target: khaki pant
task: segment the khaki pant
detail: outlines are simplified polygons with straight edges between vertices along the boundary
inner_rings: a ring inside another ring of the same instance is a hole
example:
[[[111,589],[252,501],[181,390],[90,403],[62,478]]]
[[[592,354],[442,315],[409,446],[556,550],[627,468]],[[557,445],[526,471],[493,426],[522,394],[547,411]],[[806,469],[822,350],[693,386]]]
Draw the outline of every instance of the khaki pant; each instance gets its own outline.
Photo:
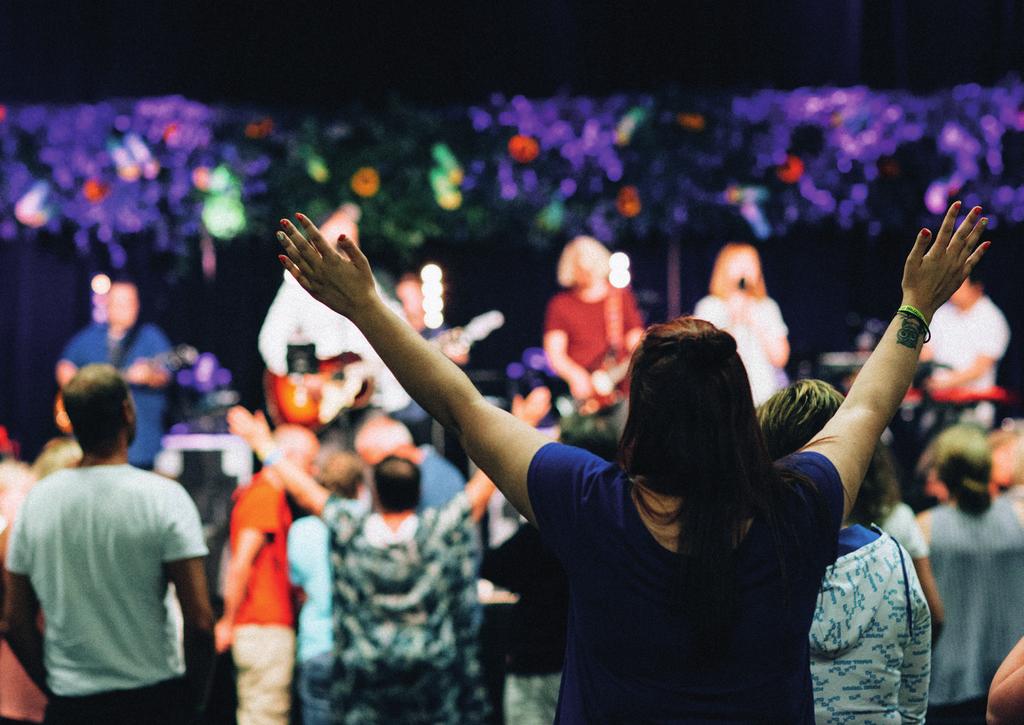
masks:
[[[295,632],[290,628],[277,625],[241,625],[235,628],[232,652],[237,674],[236,686],[238,702],[237,725],[288,725],[291,700],[291,687],[295,657]]]

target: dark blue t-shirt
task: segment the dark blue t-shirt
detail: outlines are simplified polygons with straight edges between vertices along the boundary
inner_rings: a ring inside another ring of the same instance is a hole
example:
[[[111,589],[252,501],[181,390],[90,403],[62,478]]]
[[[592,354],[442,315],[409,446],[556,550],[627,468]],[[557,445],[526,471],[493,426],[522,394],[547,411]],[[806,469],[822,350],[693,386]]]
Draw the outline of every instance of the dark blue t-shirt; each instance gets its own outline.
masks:
[[[784,584],[775,540],[767,524],[756,517],[738,551],[739,616],[731,641],[723,641],[724,655],[714,666],[695,655],[690,627],[674,603],[673,588],[679,569],[677,555],[659,545],[642,522],[632,500],[630,482],[619,467],[582,450],[559,444],[548,444],[536,454],[529,469],[528,490],[542,538],[562,562],[568,574],[571,592],[566,655],[556,723],[654,723],[739,722],[813,723],[813,701],[809,667],[808,633],[824,569],[835,561],[843,503],[842,485],[834,465],[818,453],[803,453],[790,457],[783,465],[798,470],[816,484],[828,511],[823,522],[810,493],[799,487],[785,504],[781,542],[787,577]]]
[[[128,452],[129,461],[132,465],[145,468],[151,468],[156,455],[160,450],[166,399],[165,391],[145,386],[132,386],[132,396],[135,402],[137,419],[136,437]],[[106,324],[93,323],[75,335],[66,346],[61,357],[79,367],[94,363],[110,363]],[[153,324],[142,324],[122,358],[122,372],[138,359],[148,359],[169,351],[173,346],[162,331]]]

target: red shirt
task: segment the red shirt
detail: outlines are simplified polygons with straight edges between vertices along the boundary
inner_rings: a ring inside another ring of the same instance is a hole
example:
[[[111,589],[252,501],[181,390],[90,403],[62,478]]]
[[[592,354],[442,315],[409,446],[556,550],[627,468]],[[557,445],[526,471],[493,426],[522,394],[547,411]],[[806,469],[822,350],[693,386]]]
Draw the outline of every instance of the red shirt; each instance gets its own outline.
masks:
[[[236,553],[238,535],[243,528],[255,529],[265,534],[265,542],[254,561],[245,597],[236,616],[236,625],[254,624],[294,626],[294,615],[291,590],[288,574],[287,549],[287,533],[293,519],[284,493],[257,475],[248,486],[237,491],[235,495],[236,502],[231,516],[230,541],[232,556]]]
[[[573,291],[564,291],[554,296],[548,304],[545,319],[544,333],[556,330],[564,331],[568,338],[567,354],[575,362],[591,372],[601,368],[611,347],[606,326],[606,301],[584,302]],[[623,336],[631,330],[644,327],[633,293],[628,289],[622,289],[622,300]]]

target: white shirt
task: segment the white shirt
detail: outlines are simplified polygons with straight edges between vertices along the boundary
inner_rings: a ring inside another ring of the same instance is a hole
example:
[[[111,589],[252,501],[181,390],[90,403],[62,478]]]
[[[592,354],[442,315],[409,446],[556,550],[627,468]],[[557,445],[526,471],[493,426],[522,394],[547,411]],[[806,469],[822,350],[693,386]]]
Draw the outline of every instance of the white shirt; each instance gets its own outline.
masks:
[[[328,359],[346,352],[357,353],[367,365],[375,380],[373,403],[389,413],[406,407],[411,399],[382,361],[370,344],[354,324],[309,295],[289,273],[285,272],[283,281],[268,311],[258,337],[258,347],[268,370],[277,375],[287,374],[286,356],[288,344],[315,344],[317,359]],[[397,304],[386,301],[394,309]]]
[[[751,325],[738,325],[733,323],[727,303],[722,299],[712,296],[706,296],[697,303],[693,316],[710,322],[720,329],[730,333],[736,340],[738,353],[745,366],[751,387],[754,405],[759,405],[780,388],[781,375],[779,369],[772,365],[760,341],[755,328],[761,329],[765,337],[776,339],[788,336],[788,329],[784,322],[778,305],[769,297],[751,300]]]
[[[929,546],[917,522],[913,510],[906,504],[901,502],[896,504],[886,518],[877,524],[880,528],[898,541],[910,555],[913,560],[929,557]]]
[[[183,675],[185,667],[174,609],[177,604],[170,595],[163,563],[208,555],[196,506],[180,484],[125,464],[61,470],[43,479],[29,492],[14,526],[6,563],[9,571],[28,576],[45,616],[44,657],[49,686],[57,695],[76,696],[143,687]]]
[[[947,302],[936,311],[930,326],[931,338],[929,344],[935,363],[949,366],[955,371],[969,367],[980,356],[990,357],[998,362],[1006,352],[1010,336],[1010,331],[1005,317],[988,296],[983,296],[967,310],[962,311],[951,303]],[[964,386],[971,389],[983,389],[993,387],[996,382],[996,364],[991,370]]]

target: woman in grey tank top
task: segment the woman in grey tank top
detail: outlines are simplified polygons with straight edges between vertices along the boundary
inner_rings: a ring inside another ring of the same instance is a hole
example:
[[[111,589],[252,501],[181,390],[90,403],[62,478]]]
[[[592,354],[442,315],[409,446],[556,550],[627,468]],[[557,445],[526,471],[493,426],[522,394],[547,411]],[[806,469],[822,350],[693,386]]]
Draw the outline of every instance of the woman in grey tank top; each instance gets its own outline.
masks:
[[[944,722],[946,717],[956,717],[958,722],[984,724],[986,693],[1003,657],[1024,633],[1024,565],[1024,526],[1011,502],[1004,499],[991,500],[988,486],[992,455],[983,431],[973,426],[956,425],[941,433],[933,445],[936,473],[950,490],[951,502],[920,513],[919,522],[930,543],[932,565],[944,606],[946,627],[933,650],[929,722]]]

